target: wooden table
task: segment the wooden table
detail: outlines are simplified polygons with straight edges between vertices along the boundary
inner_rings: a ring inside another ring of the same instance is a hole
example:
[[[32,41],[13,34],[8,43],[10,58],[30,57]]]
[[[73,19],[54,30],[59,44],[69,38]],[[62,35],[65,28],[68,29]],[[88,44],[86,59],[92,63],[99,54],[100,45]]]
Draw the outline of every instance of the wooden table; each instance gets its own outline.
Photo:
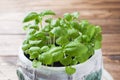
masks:
[[[0,80],[18,80],[16,76],[16,68],[17,56],[19,49],[20,45],[21,45],[23,40],[25,36],[25,32],[22,29],[22,25],[23,27],[22,21],[24,17],[27,13],[31,11],[35,11],[39,12],[43,10],[50,9],[56,12],[58,14],[55,16],[59,17],[57,16],[61,17],[63,13],[68,12],[79,11],[81,16],[80,19],[87,19],[92,23],[99,25],[101,25],[103,30],[103,43],[102,50],[103,52],[104,66],[111,74],[114,78],[114,80],[120,80],[119,75],[120,77],[120,0],[0,0]]]

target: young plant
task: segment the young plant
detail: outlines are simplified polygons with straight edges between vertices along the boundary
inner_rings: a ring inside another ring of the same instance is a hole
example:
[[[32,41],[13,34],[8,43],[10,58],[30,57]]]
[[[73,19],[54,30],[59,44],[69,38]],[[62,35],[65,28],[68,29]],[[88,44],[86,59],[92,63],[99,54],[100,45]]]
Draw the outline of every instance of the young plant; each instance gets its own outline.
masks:
[[[90,58],[94,53],[95,50],[101,48],[102,35],[101,34],[101,28],[90,23],[86,20],[79,20],[79,14],[78,12],[70,13],[65,13],[63,17],[64,18],[56,18],[58,19],[49,18],[49,16],[52,16],[56,14],[54,12],[50,10],[47,10],[40,13],[32,12],[30,13],[25,17],[23,22],[27,24],[24,26],[24,30],[27,30],[27,34],[26,38],[23,43],[22,48],[23,52],[24,50],[25,55],[29,55],[29,59],[33,61],[33,66],[36,67],[40,67],[40,65],[53,66],[53,67],[56,66],[63,66],[67,67],[65,69],[66,73],[70,75],[76,72],[75,68],[73,66],[84,62]],[[45,23],[44,25],[42,24]]]

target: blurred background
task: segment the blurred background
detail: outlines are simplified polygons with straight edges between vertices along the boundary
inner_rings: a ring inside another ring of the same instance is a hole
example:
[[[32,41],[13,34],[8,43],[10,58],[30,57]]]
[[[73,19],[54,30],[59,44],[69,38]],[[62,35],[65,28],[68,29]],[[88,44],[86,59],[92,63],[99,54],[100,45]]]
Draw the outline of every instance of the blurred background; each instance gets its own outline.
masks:
[[[22,29],[23,26],[22,21],[23,19],[29,12],[34,11],[40,12],[44,10],[48,10],[49,9],[55,11],[57,15],[55,16],[58,17],[62,17],[64,13],[68,12],[72,12],[76,11],[80,12],[80,19],[86,19],[90,21],[90,22],[101,26],[103,31],[103,36],[102,49],[103,53],[104,65],[105,69],[107,69],[109,73],[113,76],[115,80],[120,80],[119,75],[120,77],[120,0],[0,0],[0,80],[18,80],[16,76],[16,68],[17,56],[19,53],[19,49],[25,36],[25,32]]]

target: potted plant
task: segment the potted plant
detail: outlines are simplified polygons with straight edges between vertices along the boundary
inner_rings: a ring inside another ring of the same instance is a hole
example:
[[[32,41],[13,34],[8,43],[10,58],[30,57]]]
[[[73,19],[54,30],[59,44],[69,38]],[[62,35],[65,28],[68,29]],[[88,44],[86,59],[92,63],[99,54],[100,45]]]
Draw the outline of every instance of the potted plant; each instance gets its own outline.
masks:
[[[101,27],[94,25],[90,23],[86,20],[79,20],[79,14],[78,12],[70,13],[65,13],[63,17],[64,18],[60,18],[54,19],[53,17],[49,17],[55,15],[54,11],[48,10],[47,10],[40,13],[32,12],[30,13],[25,17],[23,22],[25,23],[24,30],[26,30],[27,34],[25,39],[22,45],[22,50],[20,50],[19,59],[19,66],[17,72],[19,79],[20,80],[101,80],[102,72],[102,61],[101,44],[102,38],[101,31]]]

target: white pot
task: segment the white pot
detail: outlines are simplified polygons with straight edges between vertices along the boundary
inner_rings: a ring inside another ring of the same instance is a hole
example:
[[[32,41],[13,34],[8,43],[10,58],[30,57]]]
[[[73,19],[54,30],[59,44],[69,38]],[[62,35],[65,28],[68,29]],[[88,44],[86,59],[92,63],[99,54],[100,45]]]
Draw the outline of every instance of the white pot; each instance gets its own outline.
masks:
[[[102,54],[101,49],[97,50],[96,50],[94,54],[90,59],[83,63],[73,66],[74,67],[76,68],[76,72],[72,75],[67,75],[65,71],[65,67],[52,67],[42,66],[38,68],[34,68],[32,67],[32,63],[29,59],[25,57],[23,51],[21,50],[19,54],[19,61],[18,68],[17,72],[19,77],[19,80],[102,80],[102,76],[101,78],[102,74],[103,68]]]

